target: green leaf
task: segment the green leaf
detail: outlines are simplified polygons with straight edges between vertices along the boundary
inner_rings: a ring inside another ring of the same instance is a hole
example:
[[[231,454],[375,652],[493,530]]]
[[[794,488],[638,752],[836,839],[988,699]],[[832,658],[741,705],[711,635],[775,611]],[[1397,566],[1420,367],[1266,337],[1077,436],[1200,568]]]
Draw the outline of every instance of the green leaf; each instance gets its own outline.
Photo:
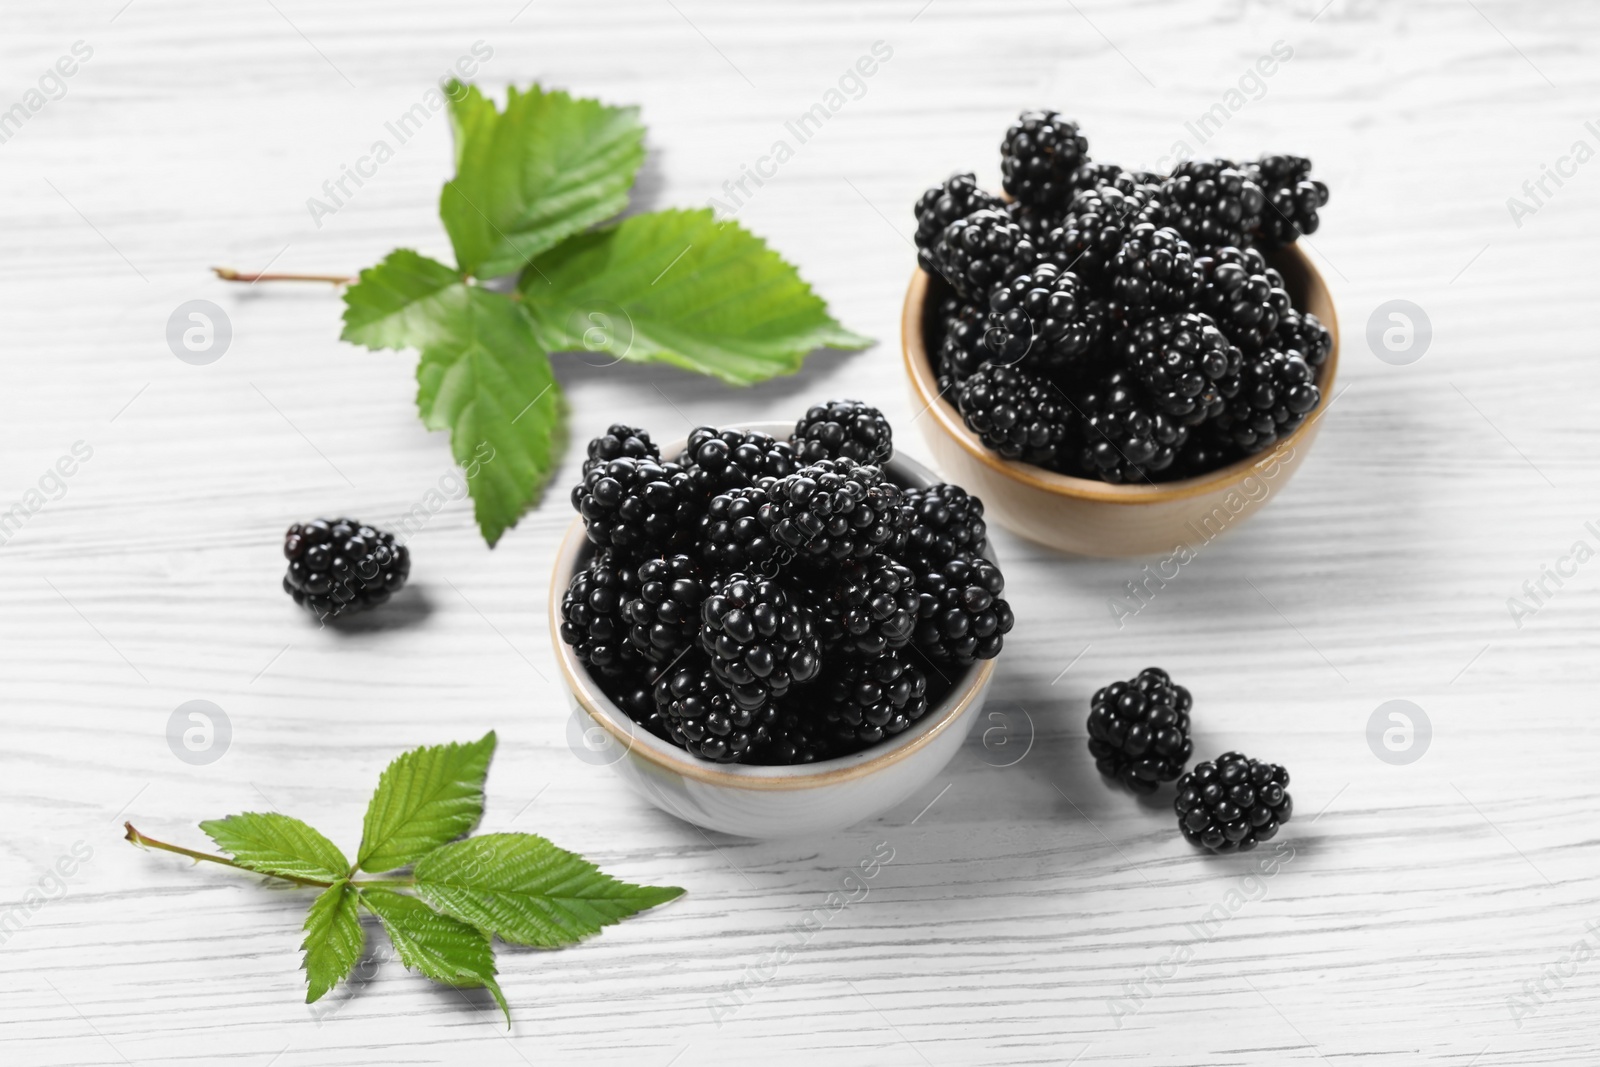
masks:
[[[483,96],[476,86],[466,85],[453,79],[444,88],[450,103],[448,115],[452,131],[454,150],[453,162],[459,173],[469,140],[481,130],[490,126],[498,120],[498,112],[494,103]]]
[[[241,866],[254,871],[296,879],[332,882],[345,878],[351,871],[350,862],[331,841],[301,820],[275,813],[243,813],[200,823],[200,828]]]
[[[307,975],[308,988],[306,1002],[313,1003],[346,978],[360,957],[364,946],[364,939],[358,916],[357,894],[348,881],[340,881],[322,892],[312,903],[304,925],[306,936],[301,946],[304,952],[303,968]]]
[[[644,155],[642,126],[635,107],[618,108],[533,85],[525,93],[511,87],[503,115],[473,90],[450,107],[455,134],[457,175],[441,192],[440,213],[462,271],[484,279],[514,272],[565,238],[621,212]]]
[[[406,752],[392,762],[383,773],[364,817],[362,842],[356,866],[370,872],[384,872],[411,864],[427,853],[472,829],[482,815],[484,782],[497,739],[492,730],[477,742],[423,747]]]
[[[344,339],[373,348],[416,348],[422,353],[417,368],[419,413],[428,429],[450,429],[453,458],[465,469],[478,525],[490,546],[515,524],[553,473],[565,440],[566,411],[563,396],[528,316],[511,297],[465,283],[448,267],[408,250],[399,250],[362,274],[359,283],[347,288]]]
[[[508,942],[550,948],[570,944],[639,912],[682,895],[681,888],[640,886],[621,882],[599,871],[593,864],[534,834],[487,834],[446,845],[420,859],[415,865],[416,892],[437,908]]]
[[[547,350],[590,349],[633,361],[659,361],[742,385],[797,371],[807,353],[819,347],[859,349],[873,342],[847,330],[829,315],[825,304],[787,261],[733,221],[720,222],[708,210],[667,210],[632,217],[608,228],[573,237],[534,261],[518,283]]]
[[[473,926],[437,912],[421,901],[386,889],[367,888],[360,891],[361,902],[382,922],[405,967],[418,971],[434,981],[457,987],[489,989],[510,1022],[509,1008],[496,980],[496,967],[488,936]]]

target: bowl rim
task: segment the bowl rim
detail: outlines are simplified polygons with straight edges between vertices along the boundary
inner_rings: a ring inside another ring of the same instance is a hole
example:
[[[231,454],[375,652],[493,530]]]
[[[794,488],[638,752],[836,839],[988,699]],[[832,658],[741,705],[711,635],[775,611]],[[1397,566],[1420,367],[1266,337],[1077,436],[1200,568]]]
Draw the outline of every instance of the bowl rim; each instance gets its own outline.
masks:
[[[986,688],[995,670],[997,659],[980,660],[967,667],[941,702],[904,733],[854,754],[803,765],[779,766],[710,763],[699,759],[637,726],[597,685],[560,636],[560,604],[587,540],[581,517],[573,518],[554,557],[549,597],[549,629],[557,663],[567,687],[584,711],[625,749],[619,760],[635,753],[657,767],[704,784],[757,791],[787,791],[819,788],[865,777],[912,756],[964,718],[976,699]],[[765,420],[731,423],[732,427],[782,436],[791,431],[793,423]],[[937,483],[937,475],[917,461],[897,453],[888,466],[906,465],[914,476]],[[685,438],[662,448],[662,454],[675,454],[687,445]]]
[[[938,388],[923,331],[926,302],[933,280],[920,266],[914,269],[902,308],[901,345],[905,370],[924,409],[912,421],[926,413],[933,415],[941,429],[972,457],[1004,477],[1057,496],[1120,505],[1155,505],[1210,494],[1238,484],[1260,468],[1288,461],[1309,431],[1336,399],[1331,387],[1336,378],[1340,349],[1340,332],[1332,297],[1323,277],[1297,242],[1266,253],[1270,264],[1290,267],[1306,292],[1301,304],[1308,307],[1314,302],[1326,308],[1326,315],[1315,311],[1332,336],[1332,348],[1316,379],[1322,395],[1318,405],[1297,428],[1270,448],[1199,476],[1154,484],[1120,485],[1058,473],[1030,464],[1005,459],[985,447]]]

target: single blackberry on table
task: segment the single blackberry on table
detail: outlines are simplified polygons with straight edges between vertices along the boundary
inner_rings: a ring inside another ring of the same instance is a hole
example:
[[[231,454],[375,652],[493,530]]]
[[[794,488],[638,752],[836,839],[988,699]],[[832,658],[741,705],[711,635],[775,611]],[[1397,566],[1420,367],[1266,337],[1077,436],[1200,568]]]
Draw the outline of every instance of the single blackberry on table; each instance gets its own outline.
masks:
[[[1271,342],[1284,316],[1294,309],[1280,273],[1268,266],[1259,250],[1228,246],[1220,248],[1195,260],[1202,278],[1194,306],[1210,315],[1230,339],[1243,346],[1259,348]]]
[[[914,212],[917,224],[914,242],[919,251],[919,261],[923,251],[931,249],[951,222],[968,216],[979,210],[1002,210],[1005,206],[1003,201],[980,188],[973,173],[968,172],[954,175],[943,183],[924,192],[915,205]]]
[[[638,564],[634,595],[621,603],[620,616],[629,627],[628,640],[647,662],[658,666],[672,662],[695,644],[700,624],[700,609],[708,590],[707,576],[698,562],[688,554],[650,558]]]
[[[986,526],[982,501],[954,484],[938,484],[925,489],[908,489],[905,495],[914,517],[906,541],[903,557],[907,563],[921,570],[936,570],[951,559],[980,557],[987,547]]]
[[[919,261],[929,273],[942,277],[956,292],[972,301],[983,301],[993,286],[1028,269],[1038,258],[1037,246],[1004,211],[984,209],[950,223],[931,249]]]
[[[1208,314],[1183,313],[1153,317],[1129,329],[1122,339],[1121,352],[1124,365],[1132,368],[1159,411],[1186,425],[1195,425],[1221,412],[1225,403],[1217,383],[1239,373],[1242,361],[1240,350],[1231,344]]]
[[[855,749],[876,743],[902,732],[926,713],[928,706],[926,677],[921,670],[906,663],[897,655],[885,654],[866,659],[851,660],[830,674],[825,684],[824,703],[827,728],[841,748]]]
[[[1115,682],[1095,692],[1087,724],[1089,738],[1088,747],[1101,774],[1118,779],[1137,794],[1152,794],[1162,782],[1174,781],[1182,774],[1194,750],[1188,731],[1192,697],[1187,689],[1172,682],[1168,673],[1158,668],[1147,668],[1132,680]]]
[[[672,740],[699,758],[720,763],[743,762],[769,742],[774,709],[765,705],[746,706],[737,701],[715,672],[704,654],[693,653],[657,680],[654,691],[655,700]]]
[[[1326,184],[1310,177],[1311,160],[1287,154],[1264,155],[1254,166],[1247,165],[1245,169],[1264,193],[1265,201],[1257,231],[1258,240],[1268,248],[1293,243],[1300,235],[1315,233],[1320,223],[1318,212],[1328,201],[1329,193]]]
[[[1286,350],[1296,351],[1313,368],[1320,368],[1331,353],[1333,345],[1331,333],[1315,314],[1291,308],[1281,314],[1276,333],[1277,345]]]
[[[911,641],[919,612],[916,577],[909,567],[879,554],[867,560],[851,560],[841,565],[822,588],[817,611],[818,627],[824,648],[867,656],[876,656],[905,647]]]
[[[900,488],[888,480],[878,466],[858,464],[848,459],[832,459],[809,464],[770,486],[771,501],[760,510],[760,519],[780,545],[803,557],[818,560],[863,559],[882,549],[893,549],[903,538],[912,518],[903,502]]]
[[[1003,636],[1013,628],[1014,616],[1009,604],[1000,595],[1004,590],[1004,579],[998,567],[983,557],[953,559],[918,576],[919,610],[914,643],[932,658],[959,664],[993,658],[1003,648]]]
[[[1191,843],[1218,853],[1252,850],[1259,842],[1271,839],[1292,816],[1292,800],[1286,789],[1290,781],[1288,772],[1281,766],[1252,759],[1236,752],[1226,753],[1213,762],[1202,762],[1178,780],[1174,806],[1183,836]]]
[[[691,493],[704,500],[731,489],[760,485],[791,473],[800,465],[793,445],[762,432],[699,427],[691,432],[685,448],[676,461],[687,470]]]
[[[292,524],[285,533],[284,553],[289,562],[282,586],[297,604],[324,618],[356,613],[381,605],[404,586],[411,566],[408,547],[397,543],[393,534],[346,518]]]
[[[698,548],[701,558],[713,572],[752,571],[775,555],[779,546],[759,517],[760,509],[772,500],[768,490],[760,487],[730,489],[712,498],[701,521]]]
[[[716,583],[701,607],[700,647],[709,655],[711,668],[730,691],[735,703],[746,709],[762,707],[772,698],[783,696],[793,684],[810,681],[821,667],[820,645],[811,611],[796,601],[782,581],[735,573]]]
[[[616,459],[625,458],[660,461],[660,452],[646,431],[619,423],[611,425],[605,433],[590,440],[587,447],[587,457],[582,468],[585,475],[591,470]]]
[[[779,705],[769,726],[769,741],[754,753],[751,763],[782,766],[808,764],[837,754],[828,731],[826,718],[807,709],[783,707]]]
[[[1074,273],[1051,263],[1038,263],[1028,273],[1017,276],[991,292],[987,346],[995,353],[990,362],[1019,365],[1032,372],[1052,375],[1062,373],[1104,342],[1109,326],[1109,312],[1104,304],[1093,299],[1086,284]]]
[[[1228,433],[1245,453],[1259,452],[1298,427],[1321,400],[1320,390],[1315,384],[1315,372],[1298,352],[1275,349],[1265,349],[1246,358],[1237,377],[1221,385],[1228,398],[1223,411],[1215,419],[1216,425]]]
[[[1004,457],[1056,470],[1061,464],[1072,439],[1073,418],[1067,405],[1058,401],[1061,396],[1047,380],[1018,369],[990,363],[984,365],[957,388],[955,403],[967,427],[978,436],[985,446]]]
[[[811,463],[824,459],[849,459],[858,463],[881,465],[893,456],[892,429],[880,410],[860,401],[846,399],[813,406],[797,423],[790,441],[801,463]]]
[[[630,564],[611,549],[600,549],[586,566],[574,574],[562,598],[560,636],[572,648],[577,659],[602,676],[614,676],[643,667],[641,652],[629,642],[629,627],[622,614],[622,605],[638,592],[637,574]]]
[[[1182,309],[1195,295],[1201,280],[1192,247],[1176,230],[1147,223],[1137,223],[1127,234],[1108,266],[1112,295],[1134,315],[1153,314]]]
[[[1154,401],[1122,370],[1109,375],[1079,401],[1084,420],[1084,446],[1080,459],[1082,469],[1089,475],[1111,483],[1134,483],[1149,480],[1150,474],[1168,469],[1187,440],[1188,429],[1157,409]]]
[[[1244,244],[1245,236],[1258,228],[1266,200],[1261,188],[1245,173],[1226,160],[1190,160],[1178,164],[1162,188],[1162,195],[1169,208],[1167,224],[1176,229],[1202,254],[1226,246],[1239,247]]]
[[[1006,133],[1001,146],[1002,181],[1005,191],[1021,202],[1039,205],[1063,204],[1071,196],[1073,172],[1088,158],[1088,143],[1076,124],[1052,110],[1023,112]]]
[[[624,457],[591,467],[572,491],[572,504],[583,518],[589,540],[596,545],[613,547],[634,557],[680,551],[690,547],[698,524],[699,508],[688,472],[678,464]]]

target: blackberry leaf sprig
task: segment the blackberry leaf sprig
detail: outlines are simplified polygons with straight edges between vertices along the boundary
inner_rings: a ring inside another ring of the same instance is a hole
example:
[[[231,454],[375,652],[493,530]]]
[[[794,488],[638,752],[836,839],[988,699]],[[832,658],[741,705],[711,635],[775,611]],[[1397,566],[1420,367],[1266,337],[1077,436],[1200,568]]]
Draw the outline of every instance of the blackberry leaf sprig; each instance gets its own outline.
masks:
[[[633,885],[614,879],[589,862],[532,833],[497,833],[465,838],[483,815],[483,785],[497,739],[492,731],[476,742],[425,747],[402,754],[383,772],[364,819],[361,842],[353,864],[333,842],[303,821],[277,813],[243,813],[199,824],[227,856],[214,855],[151,839],[125,823],[130,843],[262,874],[321,890],[306,915],[303,946],[308,1003],[315,1002],[349,975],[365,946],[359,915],[364,910],[380,922],[405,966],[447,986],[488,989],[510,1022],[509,1008],[498,984],[491,939],[544,948],[568,946],[632,915],[682,895],[682,888]],[[356,878],[358,871],[384,877]]]
[[[456,259],[454,267],[409,249],[398,249],[353,279],[332,275],[247,274],[218,268],[224,280],[314,280],[346,285],[342,339],[371,349],[417,350],[418,415],[429,429],[450,431],[453,457],[465,468],[486,442],[495,457],[467,481],[478,526],[491,547],[536,502],[566,448],[566,407],[548,355],[561,351],[596,351],[617,361],[660,362],[743,386],[797,371],[806,355],[817,348],[860,349],[872,341],[843,328],[792,265],[733,220],[718,221],[709,209],[652,211],[608,223],[623,211],[645,152],[638,111],[539,87],[511,88],[503,111],[475,87],[452,81],[444,87],[455,143],[455,176],[443,186],[439,211]],[[516,286],[483,286],[482,281],[515,275]]]

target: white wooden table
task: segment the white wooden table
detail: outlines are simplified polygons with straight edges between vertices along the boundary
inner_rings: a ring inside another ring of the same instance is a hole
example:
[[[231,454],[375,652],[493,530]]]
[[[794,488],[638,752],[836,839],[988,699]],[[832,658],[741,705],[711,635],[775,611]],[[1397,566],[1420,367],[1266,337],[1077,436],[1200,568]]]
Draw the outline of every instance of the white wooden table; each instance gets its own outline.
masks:
[[[1177,4],[671,0],[317,4],[301,0],[98,0],[7,11],[1,111],[82,40],[93,54],[0,148],[0,512],[21,501],[74,445],[91,453],[0,550],[0,900],[0,1063],[35,1065],[148,1063],[363,1064],[679,1063],[1590,1064],[1600,1058],[1596,607],[1600,561],[1562,562],[1579,539],[1600,548],[1600,379],[1594,311],[1600,163],[1560,162],[1578,140],[1600,148],[1600,13],[1590,4],[1456,0]],[[1139,564],[1060,559],[996,532],[1015,611],[989,720],[939,780],[890,815],[825,840],[760,845],[710,837],[645,807],[610,772],[573,757],[545,625],[548,572],[579,450],[570,452],[548,502],[489,552],[458,500],[415,537],[413,583],[404,600],[349,634],[315,629],[279,591],[281,529],[291,520],[340,511],[387,525],[451,472],[446,442],[415,420],[410,356],[362,352],[337,341],[340,302],[329,288],[225,286],[206,267],[349,272],[403,244],[447,256],[435,202],[449,168],[447,126],[435,118],[335,214],[314,223],[305,205],[477,40],[493,48],[481,84],[547,82],[644,108],[652,149],[637,197],[646,206],[705,204],[881,40],[893,57],[738,213],[804,269],[846,324],[882,342],[861,355],[819,355],[795,378],[740,392],[666,369],[559,362],[579,443],[614,418],[676,436],[694,422],[795,416],[812,399],[855,394],[882,405],[921,457],[899,371],[896,316],[912,260],[910,202],[957,167],[997,184],[997,140],[1017,109],[1049,104],[1082,118],[1096,157],[1153,166],[1182,139],[1200,154],[1306,153],[1334,192],[1313,246],[1344,316],[1343,392],[1310,460],[1265,513],[1210,547],[1121,629],[1107,607]],[[540,831],[628,879],[687,886],[684,899],[562,953],[501,950],[502,981],[517,1023],[376,958],[358,989],[306,1008],[297,952],[306,893],[124,845],[120,824],[201,847],[198,819],[272,808],[303,816],[352,847],[375,774],[404,747],[478,735],[500,731],[485,828]],[[1239,748],[1290,767],[1297,810],[1280,851],[1213,859],[1183,844],[1169,809],[1104,787],[1083,746],[1092,689],[1154,662],[1194,689],[1199,752]],[[234,340],[211,366],[180,363],[163,338],[172,309],[194,298],[224,307]],[[197,698],[224,708],[233,730],[226,755],[200,767],[175,759],[165,735],[174,708]],[[1368,316],[1393,299],[1414,301],[1432,322],[1432,346],[1410,366],[1380,361],[1366,342]],[[1393,698],[1423,707],[1433,734],[1422,759],[1392,766],[1368,747],[1368,718]],[[774,972],[767,958],[863,858],[887,847],[893,862]],[[1519,626],[1507,603],[1558,563],[1570,573]],[[1293,53],[1247,94],[1227,95],[1277,41]],[[1220,103],[1226,118],[1202,146],[1187,125]]]

